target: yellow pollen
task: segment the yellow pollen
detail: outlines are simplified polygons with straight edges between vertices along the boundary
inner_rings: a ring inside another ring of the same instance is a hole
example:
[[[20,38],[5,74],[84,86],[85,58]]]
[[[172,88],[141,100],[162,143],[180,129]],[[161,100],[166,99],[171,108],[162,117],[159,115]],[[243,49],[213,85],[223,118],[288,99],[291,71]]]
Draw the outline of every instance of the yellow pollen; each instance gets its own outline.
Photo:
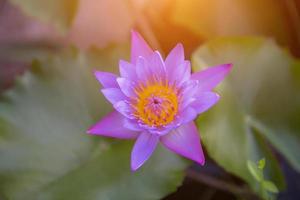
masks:
[[[178,99],[177,90],[173,87],[168,85],[161,82],[157,82],[155,83],[149,83],[145,85],[141,84],[135,90],[137,97],[132,101],[132,105],[135,110],[134,116],[145,124],[152,127],[160,127],[168,124],[173,121],[178,111]]]

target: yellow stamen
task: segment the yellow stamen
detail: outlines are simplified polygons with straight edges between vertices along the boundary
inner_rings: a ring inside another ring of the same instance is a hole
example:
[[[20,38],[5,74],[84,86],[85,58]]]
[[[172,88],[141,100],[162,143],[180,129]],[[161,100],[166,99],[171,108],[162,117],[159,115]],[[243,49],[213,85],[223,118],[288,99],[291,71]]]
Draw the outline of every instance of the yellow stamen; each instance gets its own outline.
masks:
[[[151,83],[144,84],[146,85],[140,84],[138,88],[134,91],[136,92],[137,96],[133,101],[132,105],[135,110],[134,115],[145,124],[152,127],[160,127],[168,124],[173,121],[178,111],[178,101],[177,90],[173,87],[168,85],[161,82]]]

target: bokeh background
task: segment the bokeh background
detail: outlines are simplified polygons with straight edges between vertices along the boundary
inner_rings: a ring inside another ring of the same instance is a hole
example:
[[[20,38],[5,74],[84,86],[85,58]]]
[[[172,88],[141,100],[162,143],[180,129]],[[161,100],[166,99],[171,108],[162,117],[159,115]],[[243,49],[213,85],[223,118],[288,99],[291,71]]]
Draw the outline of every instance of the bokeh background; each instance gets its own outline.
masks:
[[[300,7],[300,1],[296,0],[42,0],[0,0],[0,200],[39,199],[46,200],[92,200],[96,199],[105,200],[126,199],[130,200],[157,199],[173,200],[198,199],[208,200],[215,199],[300,199]],[[129,170],[130,151],[133,141],[119,141],[84,134],[86,129],[112,109],[99,92],[100,85],[94,80],[92,71],[96,69],[118,73],[118,60],[129,58],[131,28],[139,31],[152,47],[158,50],[165,56],[179,42],[183,43],[187,58],[192,61],[194,71],[224,63],[233,63],[234,67],[230,75],[217,89],[222,98],[216,107],[196,119],[207,159],[206,165],[202,167],[177,156],[160,147],[149,161],[136,174]],[[265,166],[258,160],[265,159]]]

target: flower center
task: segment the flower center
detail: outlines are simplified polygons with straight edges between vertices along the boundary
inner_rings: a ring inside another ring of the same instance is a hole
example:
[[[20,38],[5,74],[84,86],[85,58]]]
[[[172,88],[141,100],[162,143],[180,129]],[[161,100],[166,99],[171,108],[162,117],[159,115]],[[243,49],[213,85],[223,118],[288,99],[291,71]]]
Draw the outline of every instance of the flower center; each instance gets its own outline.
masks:
[[[137,96],[134,100],[133,107],[135,111],[134,115],[145,124],[152,127],[160,127],[168,124],[173,121],[178,110],[178,103],[177,90],[172,87],[162,83],[155,83],[144,86],[146,85],[141,85],[135,89]]]

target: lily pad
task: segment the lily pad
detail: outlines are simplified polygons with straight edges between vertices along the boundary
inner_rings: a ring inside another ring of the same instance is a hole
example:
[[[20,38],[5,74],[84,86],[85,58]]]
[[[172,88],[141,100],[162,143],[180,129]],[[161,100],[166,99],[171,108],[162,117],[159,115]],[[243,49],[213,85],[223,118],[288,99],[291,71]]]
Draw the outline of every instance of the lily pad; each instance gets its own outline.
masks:
[[[199,128],[202,132],[202,136],[204,145],[208,151],[209,155],[228,171],[243,178],[255,189],[257,186],[254,179],[250,177],[246,165],[247,160],[257,161],[262,158],[266,158],[265,171],[266,179],[270,180],[276,184],[281,190],[284,186],[282,173],[270,147],[267,143],[271,143],[280,152],[281,152],[294,167],[299,170],[300,159],[299,155],[300,149],[300,142],[299,138],[300,130],[299,124],[300,108],[300,101],[299,66],[298,62],[271,40],[257,37],[232,37],[216,39],[200,47],[193,55],[194,70],[196,71],[207,66],[211,66],[223,63],[233,63],[233,69],[227,80],[217,89],[221,96],[220,102],[210,111],[203,116],[198,121]]]

